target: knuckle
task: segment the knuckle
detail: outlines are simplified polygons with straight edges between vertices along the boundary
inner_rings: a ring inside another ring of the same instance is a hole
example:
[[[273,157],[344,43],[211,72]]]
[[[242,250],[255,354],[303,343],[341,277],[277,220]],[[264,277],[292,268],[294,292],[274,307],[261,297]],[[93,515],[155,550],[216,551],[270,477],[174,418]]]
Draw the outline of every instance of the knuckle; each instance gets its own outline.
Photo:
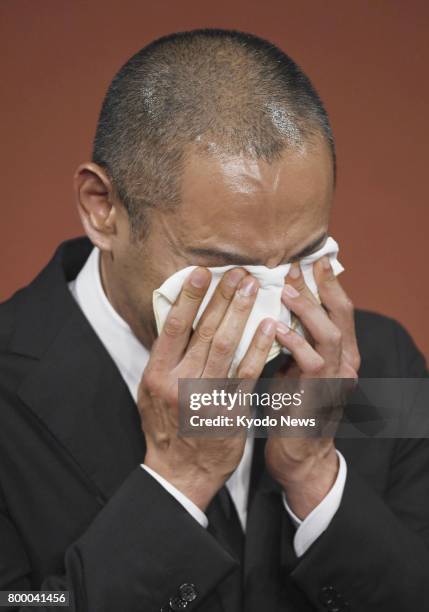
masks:
[[[213,342],[213,349],[216,354],[223,356],[228,355],[232,352],[233,348],[233,344],[230,339],[229,339],[224,336],[215,336]]]
[[[197,328],[195,333],[196,333],[199,340],[205,344],[209,344],[212,341],[215,334],[215,328],[209,325],[205,324],[198,327]]]
[[[251,307],[253,303],[249,297],[245,297],[238,294],[236,294],[236,296],[233,302],[233,306],[235,311],[238,313],[244,313],[250,310]]]
[[[294,280],[291,284],[301,293],[306,292],[308,288],[304,278],[302,275],[300,278],[295,281]]]
[[[181,335],[186,331],[187,325],[185,320],[172,316],[174,317],[169,317],[166,321],[164,326],[163,331],[166,335],[173,338],[177,337]]]
[[[327,285],[338,284],[338,280],[337,276],[333,273],[332,269],[331,269],[324,274],[323,282],[327,284]]]
[[[149,370],[149,367],[145,367],[147,368],[144,370],[141,382],[141,385],[149,390],[153,384],[154,380],[154,377],[151,370]]]
[[[232,298],[234,294],[234,290],[223,283],[219,283],[217,291],[222,299],[228,302],[231,301]]]
[[[314,357],[309,365],[307,370],[309,374],[313,376],[317,376],[321,374],[325,367],[325,360],[320,356],[318,357]]]
[[[320,306],[314,302],[305,292],[300,292],[299,296],[295,298],[294,305],[294,310],[295,314],[299,316],[307,314],[309,316],[313,316],[313,314]]]
[[[343,313],[350,314],[354,312],[354,305],[351,299],[347,297],[343,300],[342,306]]]
[[[307,343],[307,342],[304,336],[299,333],[293,331],[289,331],[290,338],[293,342],[296,348],[300,349],[300,348],[304,347]]]
[[[174,384],[170,384],[160,373],[150,370],[149,371],[145,370],[142,377],[142,381],[140,387],[147,397],[162,399],[162,401],[173,405],[177,404],[178,398],[178,383]]]
[[[262,354],[260,353],[265,353],[272,343],[272,339],[264,335],[260,334],[255,339],[253,348],[257,353]]]
[[[328,338],[327,336],[327,341],[330,345],[335,347],[341,344],[342,340],[342,334],[340,330],[336,327],[333,327],[329,333]]]
[[[244,365],[239,371],[239,378],[248,379],[252,379],[257,378],[258,374],[256,368],[249,365]]]
[[[231,270],[225,273],[225,274],[219,283],[217,287],[217,291],[222,298],[227,301],[231,301],[233,297],[237,287],[229,282],[231,274],[235,270]]]
[[[189,287],[184,287],[182,290],[182,296],[186,298],[187,301],[192,302],[200,302],[204,294],[204,290],[192,289]]]
[[[338,282],[337,279],[334,275],[330,275],[326,277],[323,282],[325,286],[328,290],[336,290],[334,289],[338,286]]]
[[[150,395],[160,395],[162,391],[162,381],[160,376],[153,371],[148,368],[146,368],[143,374],[142,379],[142,386],[148,391]]]

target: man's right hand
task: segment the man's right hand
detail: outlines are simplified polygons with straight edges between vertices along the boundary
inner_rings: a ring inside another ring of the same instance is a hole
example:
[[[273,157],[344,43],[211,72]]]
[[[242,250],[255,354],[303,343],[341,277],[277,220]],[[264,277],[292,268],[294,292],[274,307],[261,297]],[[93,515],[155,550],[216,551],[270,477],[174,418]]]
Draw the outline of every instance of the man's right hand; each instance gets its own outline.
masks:
[[[193,270],[185,282],[178,298],[170,311],[163,328],[152,349],[150,358],[139,387],[138,406],[146,439],[147,451],[144,463],[168,481],[204,511],[213,497],[238,465],[244,450],[245,434],[220,438],[196,436],[184,438],[178,434],[178,379],[183,378],[226,378],[234,355],[257,295],[258,281],[241,268],[234,268],[224,274],[194,331],[192,325],[210,283],[211,275],[208,269],[199,267]],[[236,372],[236,378],[256,379],[260,376],[275,335],[276,323],[273,319],[265,319],[260,324],[247,351]]]

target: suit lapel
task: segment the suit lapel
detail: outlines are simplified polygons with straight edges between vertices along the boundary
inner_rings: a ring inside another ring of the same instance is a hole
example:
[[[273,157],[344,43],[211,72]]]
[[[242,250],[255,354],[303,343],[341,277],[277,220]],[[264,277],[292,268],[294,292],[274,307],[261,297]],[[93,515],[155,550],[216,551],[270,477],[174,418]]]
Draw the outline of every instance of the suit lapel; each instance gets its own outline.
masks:
[[[117,368],[72,297],[67,286],[71,268],[75,276],[89,253],[87,241],[73,241],[62,246],[53,260],[36,281],[25,290],[18,309],[18,326],[10,348],[21,354],[39,358],[18,390],[19,397],[39,418],[95,486],[99,495],[104,499],[109,498],[132,470],[144,459],[145,442],[136,405]]]

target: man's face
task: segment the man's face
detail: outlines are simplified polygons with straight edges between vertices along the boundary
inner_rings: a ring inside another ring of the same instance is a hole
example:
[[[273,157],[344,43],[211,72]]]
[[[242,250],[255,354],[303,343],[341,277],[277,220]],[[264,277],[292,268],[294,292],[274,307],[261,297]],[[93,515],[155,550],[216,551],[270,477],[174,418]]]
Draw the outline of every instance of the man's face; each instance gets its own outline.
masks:
[[[134,244],[127,238],[117,245],[109,284],[120,312],[128,321],[136,333],[148,343],[147,332],[141,334],[140,329],[150,326],[154,337],[154,320],[152,310],[152,292],[168,277],[180,269],[190,265],[213,266],[254,264],[272,267],[295,260],[319,248],[326,238],[334,190],[332,160],[328,147],[322,139],[315,143],[303,146],[299,149],[286,151],[280,160],[270,164],[242,156],[235,157],[191,155],[185,167],[182,184],[182,202],[173,212],[161,212],[156,210],[151,213],[150,231],[144,242]]]

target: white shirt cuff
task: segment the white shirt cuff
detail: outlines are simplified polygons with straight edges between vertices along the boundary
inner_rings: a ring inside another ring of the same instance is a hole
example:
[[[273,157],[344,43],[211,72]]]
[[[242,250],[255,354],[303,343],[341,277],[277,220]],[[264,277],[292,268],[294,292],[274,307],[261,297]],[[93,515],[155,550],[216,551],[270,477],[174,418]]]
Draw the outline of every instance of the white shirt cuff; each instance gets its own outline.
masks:
[[[339,461],[339,467],[336,481],[326,496],[312,511],[304,520],[300,520],[292,511],[287,502],[286,493],[282,494],[284,506],[289,514],[293,523],[297,529],[293,541],[295,552],[298,557],[302,556],[307,550],[319,537],[326,530],[338,509],[340,505],[346,481],[347,471],[347,465],[345,460],[341,453],[336,450]]]
[[[142,468],[146,470],[152,477],[158,481],[160,485],[164,487],[191,515],[203,528],[207,528],[208,524],[208,517],[188,498],[175,487],[165,479],[153,470],[144,464],[140,464]]]

